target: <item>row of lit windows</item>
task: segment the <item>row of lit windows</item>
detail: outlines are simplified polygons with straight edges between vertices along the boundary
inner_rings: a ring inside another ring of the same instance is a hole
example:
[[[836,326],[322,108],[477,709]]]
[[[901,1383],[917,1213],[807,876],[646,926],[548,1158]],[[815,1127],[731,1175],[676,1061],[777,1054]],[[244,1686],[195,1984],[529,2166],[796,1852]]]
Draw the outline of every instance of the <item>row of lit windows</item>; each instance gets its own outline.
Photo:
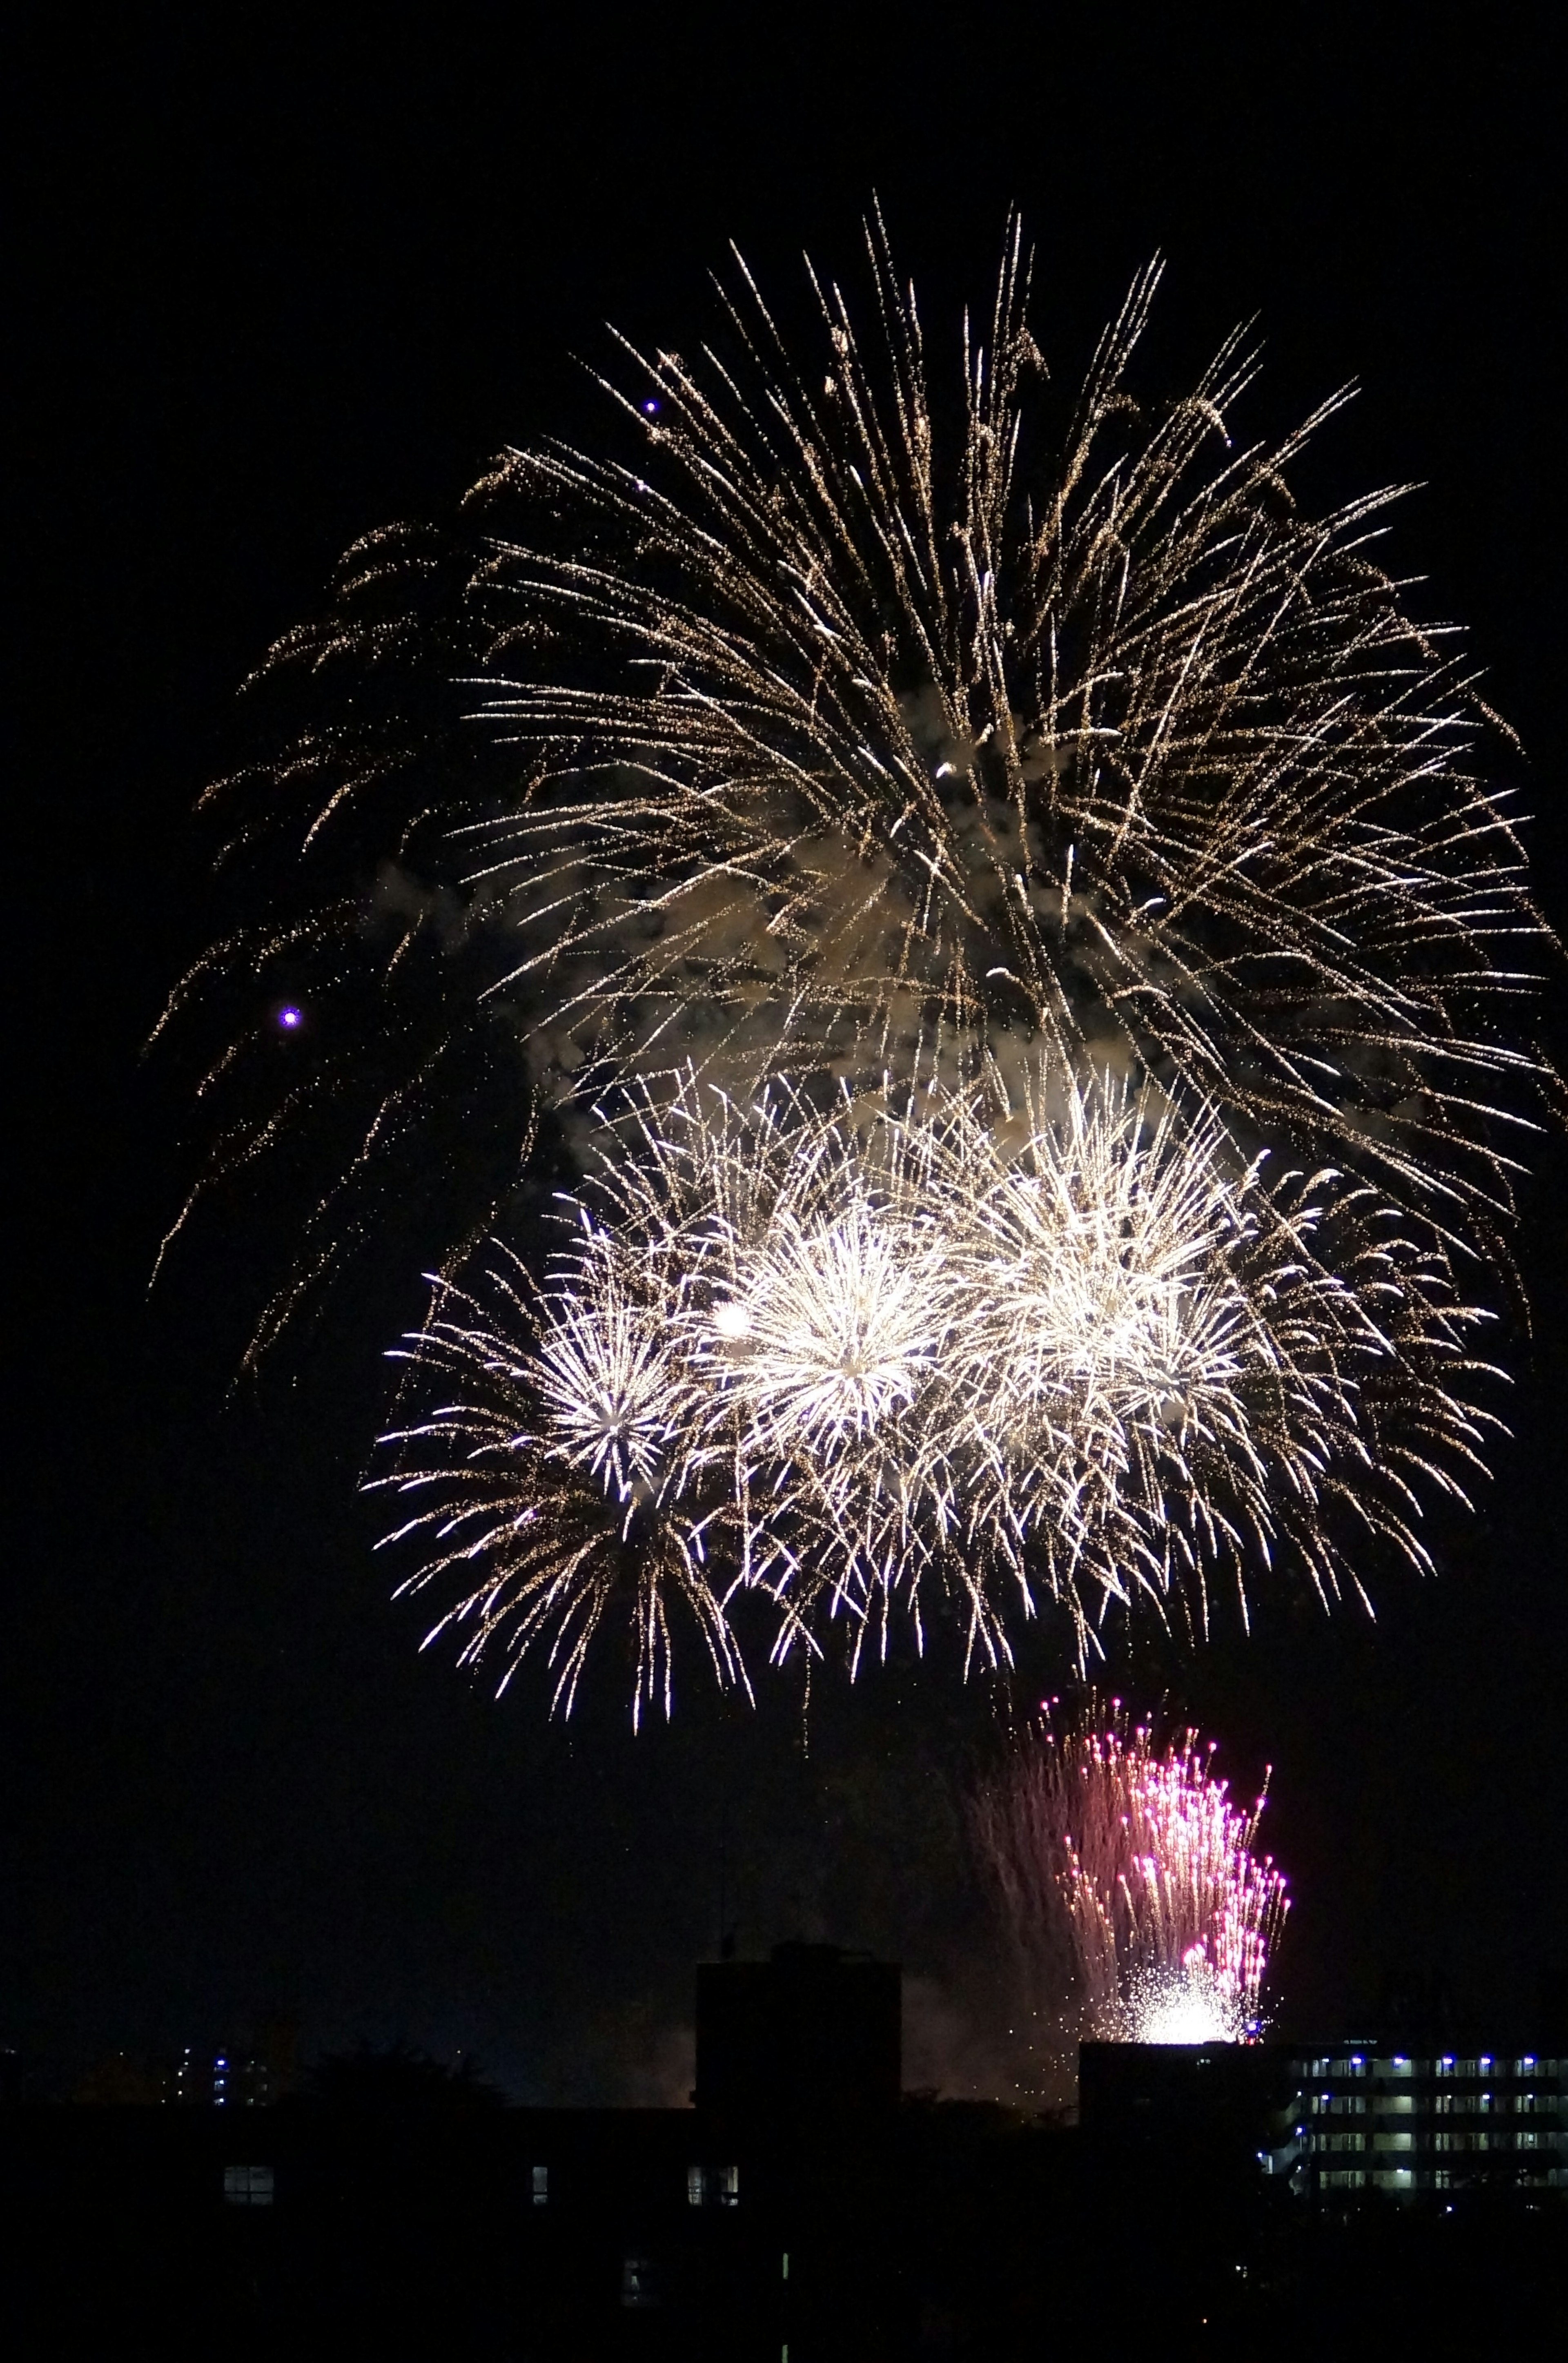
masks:
[[[734,2208],[739,2202],[739,2170],[736,2165],[712,2167],[691,2165],[687,2170],[687,2197],[689,2205]],[[223,2192],[226,2203],[246,2206],[271,2206],[275,2193],[274,2169],[269,2164],[226,2166],[223,2170]],[[544,2207],[549,2201],[549,2167],[536,2164],[530,2170],[530,2195],[533,2207]]]
[[[1408,2190],[1414,2186],[1413,2171],[1408,2167],[1368,2173],[1364,2169],[1334,2169],[1324,2172],[1320,2178],[1320,2186],[1329,2189],[1363,2189],[1370,2182],[1375,2186],[1396,2190]]]
[[[1297,2063],[1299,2070],[1309,2077],[1360,2078],[1375,2076],[1384,2079],[1419,2077],[1436,2080],[1470,2080],[1491,2075],[1537,2078],[1548,2081],[1557,2080],[1564,2071],[1562,2060],[1524,2054],[1511,2058],[1483,2055],[1468,2058],[1446,2055],[1418,2060],[1402,2055],[1386,2058],[1367,2054],[1354,2054],[1342,2057],[1323,2057]]]
[[[1370,2113],[1380,2116],[1502,2114],[1507,2115],[1557,2114],[1561,2104],[1556,2094],[1506,2091],[1499,2093],[1439,2093],[1429,2096],[1419,2104],[1409,2095],[1378,2095],[1319,2093],[1309,2096],[1309,2113],[1317,2116],[1364,2115]]]
[[[1397,2191],[1417,2188],[1413,2169],[1403,2168],[1369,2172],[1364,2168],[1327,2169],[1319,2175],[1320,2187],[1328,2190],[1353,2190],[1365,2188],[1367,2184]],[[1430,2177],[1430,2187],[1438,2192],[1456,2188],[1455,2178],[1450,2170],[1441,2168],[1432,2170]],[[1458,2179],[1458,2187],[1463,2188],[1466,2178],[1462,2172]],[[1553,2184],[1560,2182],[1561,2177],[1553,2175]]]
[[[1532,2128],[1521,2129],[1516,2132],[1487,2128],[1468,2132],[1437,2132],[1430,2144],[1434,2151],[1503,2149],[1530,2150],[1555,2147],[1553,2134]]]
[[[1533,2128],[1513,2131],[1487,2128],[1463,2132],[1438,2131],[1420,2143],[1409,2133],[1394,2133],[1368,2136],[1359,2130],[1314,2135],[1311,2146],[1314,2155],[1360,2153],[1370,2147],[1384,2151],[1410,2152],[1419,2148],[1437,2154],[1463,2151],[1488,2151],[1551,2149],[1555,2145],[1553,2135]]]

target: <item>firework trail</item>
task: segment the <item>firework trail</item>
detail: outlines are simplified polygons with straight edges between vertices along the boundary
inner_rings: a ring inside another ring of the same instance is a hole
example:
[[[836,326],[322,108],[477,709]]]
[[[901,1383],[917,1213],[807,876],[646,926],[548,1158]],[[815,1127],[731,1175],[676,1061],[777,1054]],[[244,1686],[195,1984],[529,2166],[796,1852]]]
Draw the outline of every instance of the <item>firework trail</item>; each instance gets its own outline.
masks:
[[[460,1402],[414,1405],[395,1443],[429,1557],[414,1582],[461,1573],[464,1649],[546,1647],[569,1703],[594,1635],[629,1602],[639,1702],[668,1696],[669,1617],[685,1605],[722,1680],[742,1679],[733,1617],[770,1601],[778,1657],[842,1625],[850,1658],[955,1611],[967,1663],[1006,1664],[1017,1620],[1060,1610],[1082,1663],[1111,1608],[1141,1598],[1206,1623],[1210,1590],[1293,1559],[1326,1599],[1357,1584],[1344,1537],[1370,1537],[1422,1565],[1421,1503],[1480,1472],[1489,1429],[1453,1263],[1503,1266],[1518,1148],[1551,1076],[1525,1030],[1550,939],[1527,894],[1519,844],[1476,750],[1491,722],[1447,630],[1417,627],[1375,552],[1387,492],[1314,519],[1294,506],[1287,475],[1338,395],[1277,443],[1232,438],[1256,355],[1232,337],[1186,399],[1151,410],[1129,390],[1159,271],[1139,275],[1069,408],[1058,407],[1028,319],[1029,263],[1013,227],[986,332],[966,326],[951,385],[937,383],[878,218],[868,230],[872,331],[814,274],[815,346],[788,341],[739,258],[715,341],[690,360],[621,347],[614,442],[505,453],[447,537],[393,528],[350,551],[330,613],[273,650],[257,694],[310,698],[306,726],[213,793],[248,900],[168,1013],[209,1036],[201,1087],[215,1148],[195,1195],[284,1151],[303,1154],[302,1257],[259,1325],[259,1351],[392,1206],[423,1208],[443,1277],[410,1384],[460,1375]],[[465,1300],[477,1243],[507,1232],[544,1113],[589,1169],[578,1238],[535,1283],[497,1250]]]
[[[1093,1703],[1059,1736],[1046,1715],[1023,1739],[1006,1768],[976,1792],[972,1819],[981,1860],[1002,1903],[1037,2015],[1057,2025],[1065,2040],[1181,2042],[1248,2039],[1258,2031],[1262,1983],[1287,1908],[1284,1879],[1254,1848],[1264,1798],[1247,1814],[1231,1803],[1194,1732],[1162,1748],[1148,1725],[1132,1727],[1118,1704],[1104,1714]]]
[[[1231,1141],[1215,1121],[1180,1126],[1111,1081],[1054,1120],[1029,1103],[1000,1116],[977,1091],[852,1098],[825,1114],[784,1084],[744,1110],[690,1075],[671,1098],[646,1094],[602,1116],[597,1186],[560,1204],[562,1239],[538,1288],[496,1249],[477,1299],[440,1283],[431,1320],[405,1347],[421,1397],[463,1369],[471,1387],[387,1437],[419,1514],[396,1535],[439,1544],[414,1585],[484,1562],[485,1583],[460,1603],[470,1654],[503,1636],[509,1663],[563,1618],[578,1636],[565,1704],[605,1602],[609,1559],[671,1570],[724,1681],[741,1667],[734,1616],[773,1615],[770,1656],[821,1655],[838,1623],[851,1670],[904,1619],[922,1647],[933,1602],[963,1634],[966,1666],[1010,1663],[1013,1628],[1042,1613],[1063,1625],[1082,1666],[1135,1594],[1203,1626],[1216,1579],[1234,1587],[1245,1614],[1248,1578],[1291,1559],[1327,1600],[1354,1576],[1331,1537],[1340,1509],[1421,1565],[1413,1481],[1420,1475],[1457,1494],[1489,1425],[1472,1399],[1485,1368],[1463,1350],[1477,1314],[1455,1302],[1445,1270],[1330,1178],[1234,1176]],[[589,1562],[538,1488],[560,1472],[581,1515],[596,1502],[609,1559]],[[663,1630],[639,1655],[638,1697],[669,1693]],[[563,1571],[546,1582],[539,1568],[558,1528]],[[517,1525],[496,1524],[498,1486]],[[1345,1268],[1322,1260],[1328,1231]]]

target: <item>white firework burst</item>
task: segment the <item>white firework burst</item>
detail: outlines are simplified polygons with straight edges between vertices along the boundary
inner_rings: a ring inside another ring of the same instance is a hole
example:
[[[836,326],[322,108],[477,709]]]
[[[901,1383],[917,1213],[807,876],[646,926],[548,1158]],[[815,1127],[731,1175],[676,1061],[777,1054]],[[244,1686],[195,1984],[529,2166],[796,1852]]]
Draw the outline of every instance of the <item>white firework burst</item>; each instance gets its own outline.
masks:
[[[441,1394],[418,1418],[381,1437],[398,1465],[370,1490],[393,1492],[410,1509],[384,1543],[416,1542],[422,1560],[399,1591],[458,1590],[425,1641],[455,1634],[463,1664],[500,1658],[503,1690],[530,1652],[542,1649],[553,1676],[553,1704],[569,1714],[591,1648],[609,1626],[632,1637],[634,1726],[648,1704],[672,1705],[672,1621],[683,1612],[701,1636],[711,1670],[722,1686],[750,1686],[727,1612],[731,1582],[712,1564],[712,1528],[724,1505],[697,1502],[680,1451],[690,1414],[678,1371],[649,1337],[643,1308],[577,1298],[565,1287],[540,1292],[513,1258],[495,1249],[473,1289],[437,1282],[429,1320],[399,1350]]]
[[[692,1537],[670,1562],[684,1587],[693,1564],[727,1622],[742,1595],[766,1596],[777,1616],[771,1653],[822,1649],[821,1617],[845,1619],[851,1667],[906,1619],[922,1647],[934,1606],[960,1625],[966,1663],[1008,1663],[1013,1623],[1048,1607],[1066,1619],[1080,1664],[1100,1648],[1108,1613],[1141,1596],[1206,1626],[1216,1578],[1234,1587],[1245,1615],[1250,1584],[1293,1559],[1326,1600],[1354,1577],[1342,1550],[1344,1519],[1424,1565],[1416,1474],[1453,1493],[1478,1461],[1489,1418],[1473,1401],[1484,1369],[1463,1350],[1474,1321],[1430,1249],[1418,1253],[1363,1191],[1297,1175],[1271,1193],[1210,1115],[1185,1121],[1110,1081],[1048,1099],[1041,1074],[1031,1101],[1010,1111],[978,1091],[815,1102],[786,1084],[743,1109],[690,1076],[668,1102],[622,1095],[604,1126],[595,1206],[565,1201],[566,1238],[540,1291],[510,1294],[519,1335],[483,1332],[485,1368],[503,1371],[541,1466],[569,1469],[632,1549],[657,1528]],[[457,1333],[447,1319],[413,1350],[444,1369]]]

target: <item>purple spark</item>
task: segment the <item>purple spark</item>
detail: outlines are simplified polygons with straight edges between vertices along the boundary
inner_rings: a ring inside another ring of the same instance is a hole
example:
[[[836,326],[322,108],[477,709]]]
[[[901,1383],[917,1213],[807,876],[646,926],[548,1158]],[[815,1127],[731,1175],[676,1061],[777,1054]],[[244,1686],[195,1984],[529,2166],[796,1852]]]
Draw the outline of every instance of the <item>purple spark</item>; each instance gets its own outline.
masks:
[[[277,1015],[277,1023],[281,1029],[289,1032],[296,1030],[304,1024],[303,1011],[295,1004],[287,1004],[280,1009]]]

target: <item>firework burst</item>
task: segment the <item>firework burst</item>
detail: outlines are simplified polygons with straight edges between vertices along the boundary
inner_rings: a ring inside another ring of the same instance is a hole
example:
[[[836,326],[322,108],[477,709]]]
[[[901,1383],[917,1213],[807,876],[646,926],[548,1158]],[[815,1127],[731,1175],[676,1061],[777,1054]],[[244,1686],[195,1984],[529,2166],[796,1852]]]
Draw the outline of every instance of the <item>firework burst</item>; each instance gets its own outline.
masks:
[[[680,1375],[646,1319],[646,1306],[618,1298],[613,1281],[587,1298],[536,1289],[515,1259],[494,1250],[477,1292],[438,1283],[429,1320],[407,1348],[440,1394],[415,1421],[381,1439],[399,1455],[395,1474],[373,1481],[373,1490],[392,1490],[408,1513],[385,1539],[392,1545],[416,1537],[423,1558],[400,1591],[457,1590],[426,1641],[455,1634],[463,1663],[500,1659],[503,1691],[530,1650],[542,1649],[554,1674],[554,1704],[569,1714],[586,1658],[597,1636],[613,1625],[633,1640],[633,1725],[651,1703],[670,1706],[671,1622],[683,1610],[701,1637],[712,1672],[723,1686],[746,1679],[709,1559],[713,1510],[695,1507],[679,1452],[689,1414]]]
[[[588,1199],[561,1202],[562,1241],[539,1288],[518,1286],[491,1258],[485,1324],[458,1323],[443,1288],[432,1323],[408,1347],[424,1387],[444,1387],[455,1357],[508,1392],[501,1465],[563,1472],[627,1551],[651,1534],[646,1583],[668,1581],[724,1645],[711,1659],[726,1681],[739,1664],[731,1615],[745,1594],[771,1603],[774,1658],[824,1647],[824,1622],[843,1621],[851,1669],[903,1618],[922,1647],[931,1603],[959,1612],[966,1665],[1010,1662],[1010,1628],[1043,1611],[1066,1621],[1080,1664],[1100,1649],[1108,1614],[1140,1595],[1203,1626],[1217,1578],[1238,1592],[1284,1556],[1328,1598],[1352,1575],[1333,1537],[1341,1508],[1419,1564],[1417,1471],[1457,1492],[1486,1432],[1465,1336],[1478,1315],[1455,1302],[1444,1270],[1324,1175],[1266,1191],[1212,1120],[1179,1124],[1110,1081],[1052,1119],[1034,1104],[1004,1111],[976,1092],[840,1099],[825,1110],[784,1084],[745,1110],[690,1076],[671,1098],[645,1094],[603,1115],[599,1175]],[[419,1582],[489,1555],[498,1572],[483,1614],[525,1597],[528,1640],[577,1596],[535,1581],[545,1515],[526,1521],[524,1558],[490,1516],[499,1441],[491,1400],[450,1404],[391,1438],[436,1504],[413,1523],[421,1538],[461,1531],[462,1553],[439,1552]],[[458,1440],[473,1410],[472,1451],[430,1470],[423,1456]],[[1348,1273],[1324,1261],[1320,1232],[1352,1259]]]
[[[739,261],[716,343],[691,361],[631,349],[603,390],[622,419],[622,449],[512,451],[469,498],[468,538],[389,531],[350,552],[331,613],[279,644],[259,687],[312,701],[304,732],[213,793],[272,906],[247,912],[174,997],[210,1007],[219,1030],[204,1087],[218,1144],[210,1179],[314,1126],[335,1166],[305,1226],[305,1263],[262,1325],[271,1337],[304,1284],[360,1237],[379,1189],[433,1190],[427,1137],[458,1104],[495,1172],[492,1219],[544,1098],[591,1099],[609,1079],[700,1063],[742,1098],[772,1073],[1016,1075],[1042,1058],[1065,1079],[1113,1071],[1217,1110],[1242,1148],[1342,1169],[1469,1246],[1495,1251],[1541,1069],[1522,1035],[1548,939],[1526,893],[1518,843],[1476,756],[1490,724],[1448,630],[1415,626],[1377,555],[1385,492],[1319,519],[1297,511],[1287,477],[1338,395],[1278,443],[1235,438],[1256,355],[1233,337],[1185,399],[1150,406],[1131,387],[1159,271],[1140,274],[1070,407],[1057,405],[1029,319],[1028,258],[1012,230],[986,335],[966,334],[951,388],[932,380],[918,312],[877,221],[869,233],[873,332],[863,336],[841,289],[812,278],[818,322],[797,355]],[[223,1029],[277,982],[315,1011],[310,1048],[282,1077],[267,1028]],[[482,1193],[446,1221],[484,1226]]]
[[[1000,1899],[1036,2012],[1071,2039],[1165,2041],[1246,2040],[1259,2031],[1262,1983],[1287,1908],[1283,1877],[1255,1850],[1263,1796],[1248,1814],[1233,1805],[1193,1732],[1162,1748],[1148,1725],[1132,1726],[1118,1705],[1102,1714],[1093,1703],[1059,1736],[1045,1713],[1000,1772],[976,1793],[973,1820],[981,1858]]]
[[[850,1657],[955,1608],[968,1663],[1005,1664],[1018,1620],[1059,1612],[1083,1663],[1112,1609],[1142,1599],[1206,1624],[1211,1591],[1291,1559],[1327,1600],[1359,1584],[1344,1537],[1369,1537],[1422,1565],[1421,1503],[1481,1471],[1490,1430],[1456,1261],[1503,1262],[1518,1151],[1549,1073],[1522,1033],[1547,945],[1504,803],[1476,752],[1491,723],[1448,630],[1417,627],[1376,551],[1386,493],[1314,519],[1295,507],[1289,472],[1339,396],[1276,443],[1234,437],[1256,355],[1233,337],[1184,399],[1151,407],[1131,390],[1159,270],[1137,278],[1072,405],[1059,408],[1029,320],[1029,261],[1014,227],[984,334],[969,327],[944,386],[878,218],[868,232],[872,332],[821,279],[800,359],[738,257],[716,341],[691,359],[623,346],[607,394],[622,441],[508,452],[471,496],[463,534],[375,536],[351,553],[331,615],[275,649],[263,685],[309,682],[316,707],[303,734],[213,793],[270,888],[178,990],[170,1018],[212,1009],[213,1179],[319,1136],[326,1171],[300,1225],[304,1258],[261,1320],[262,1346],[395,1196],[427,1202],[459,1167],[474,1185],[431,1219],[445,1278],[413,1353],[420,1386],[458,1373],[470,1391],[397,1432],[428,1581],[480,1578],[450,1616],[469,1650],[546,1647],[569,1704],[592,1637],[628,1603],[640,1703],[669,1694],[670,1613],[684,1603],[723,1681],[742,1678],[731,1615],[767,1598],[783,1656],[842,1621]],[[491,1255],[475,1303],[450,1283],[506,1217],[547,1106],[589,1171],[573,1235],[536,1285]]]

